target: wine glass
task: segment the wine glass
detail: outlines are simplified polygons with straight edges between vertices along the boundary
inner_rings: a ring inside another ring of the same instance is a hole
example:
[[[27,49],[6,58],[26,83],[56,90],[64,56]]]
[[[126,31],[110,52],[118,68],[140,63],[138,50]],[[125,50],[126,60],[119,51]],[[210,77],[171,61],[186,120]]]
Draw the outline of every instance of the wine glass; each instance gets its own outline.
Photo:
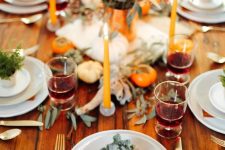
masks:
[[[77,80],[77,66],[73,60],[69,58],[65,57],[54,57],[48,61],[46,65],[47,65],[46,68],[50,68],[51,72],[47,72],[46,74],[47,82],[51,104],[53,106],[61,109],[62,110],[68,110],[74,106],[75,104],[76,93],[78,85]]]
[[[166,76],[168,80],[172,80],[180,82],[184,84],[187,84],[190,80],[190,76],[189,74],[190,68],[193,62],[196,48],[197,45],[195,41],[191,39],[191,37],[187,35],[181,34],[177,35],[173,36],[175,37],[171,37],[169,42],[167,54],[167,71]]]
[[[175,81],[165,81],[161,83],[160,83],[155,87],[154,91],[154,95],[156,99],[156,108],[155,106],[156,114],[156,123],[155,130],[158,135],[165,138],[174,138],[180,135],[182,128],[181,123],[182,125],[182,119],[185,113],[187,105],[187,100],[189,97],[187,88],[185,85]]]

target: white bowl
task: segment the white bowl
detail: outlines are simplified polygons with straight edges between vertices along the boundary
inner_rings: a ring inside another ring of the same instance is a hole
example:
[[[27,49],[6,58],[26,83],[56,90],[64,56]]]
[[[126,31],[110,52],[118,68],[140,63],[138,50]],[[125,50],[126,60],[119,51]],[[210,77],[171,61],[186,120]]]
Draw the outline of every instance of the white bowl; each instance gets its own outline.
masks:
[[[213,85],[210,89],[209,92],[209,97],[210,101],[215,108],[224,113],[225,113],[225,89],[222,84],[221,82],[218,82],[214,84]]]

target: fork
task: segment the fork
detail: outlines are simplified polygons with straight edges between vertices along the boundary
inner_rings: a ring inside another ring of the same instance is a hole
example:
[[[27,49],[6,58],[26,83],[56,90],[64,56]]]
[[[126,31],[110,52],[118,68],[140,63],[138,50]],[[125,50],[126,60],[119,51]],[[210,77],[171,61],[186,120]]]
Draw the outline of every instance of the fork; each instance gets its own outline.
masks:
[[[57,134],[56,139],[55,146],[55,150],[65,150],[65,135],[63,134]]]
[[[211,140],[217,144],[223,147],[225,147],[225,140],[220,139],[212,135],[211,136]]]

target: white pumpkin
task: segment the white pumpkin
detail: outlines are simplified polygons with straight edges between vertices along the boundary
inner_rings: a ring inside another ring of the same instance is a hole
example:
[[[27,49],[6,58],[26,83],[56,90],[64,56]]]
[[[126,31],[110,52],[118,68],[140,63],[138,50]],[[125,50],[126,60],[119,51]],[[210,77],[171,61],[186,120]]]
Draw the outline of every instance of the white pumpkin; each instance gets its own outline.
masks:
[[[129,45],[128,41],[123,35],[119,33],[118,35],[111,40],[110,39],[109,46],[109,51],[110,59],[110,63],[118,63],[121,59],[123,57],[127,54],[128,49]],[[96,38],[93,42],[91,47],[87,52],[86,50],[86,55],[87,55],[93,59],[98,61],[103,62],[104,54],[104,45],[103,38],[101,37],[96,37]]]
[[[78,69],[77,70],[79,79],[80,79],[85,82],[88,83],[93,83],[100,79],[101,76],[103,71],[103,67],[102,66],[99,62],[95,61],[86,61],[78,65]]]

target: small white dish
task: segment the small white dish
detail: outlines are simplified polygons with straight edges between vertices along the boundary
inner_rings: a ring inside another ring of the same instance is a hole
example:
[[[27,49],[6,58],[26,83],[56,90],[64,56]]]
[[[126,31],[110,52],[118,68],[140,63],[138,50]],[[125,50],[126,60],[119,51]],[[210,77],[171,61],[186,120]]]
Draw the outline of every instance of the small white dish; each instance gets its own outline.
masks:
[[[159,142],[152,138],[142,133],[130,130],[107,130],[109,131],[104,131],[93,134],[87,137],[82,140],[71,149],[74,150],[99,150],[107,146],[105,145],[109,144],[113,142],[113,136],[117,134],[120,134],[122,140],[130,140],[131,142],[135,147],[135,149],[142,150],[150,150],[148,149],[157,150],[166,150],[166,148],[162,146]]]
[[[21,68],[23,69],[17,71],[16,76],[15,83],[16,81],[15,85],[14,85],[10,87],[5,88],[5,87],[0,86],[0,97],[8,97],[16,95],[20,93],[25,90],[28,86],[30,82],[31,78],[29,73],[25,68]]]
[[[42,87],[45,81],[44,73],[43,68],[43,66],[38,65],[39,60],[35,58],[27,56],[26,58],[25,56],[24,67],[29,73],[31,78],[31,81],[27,88],[22,92],[14,96],[8,97],[0,97],[0,106],[4,106],[13,105],[23,102],[27,100],[36,94]]]
[[[197,8],[202,9],[214,9],[219,7],[223,4],[223,0],[189,0],[190,3]]]
[[[47,10],[48,7],[47,4],[42,4],[33,6],[27,7],[18,6],[5,3],[0,3],[0,11],[7,12],[5,13],[18,14],[22,14],[20,15],[27,14],[31,14],[39,12],[46,10]]]
[[[215,108],[224,113],[225,113],[225,89],[222,84],[223,83],[220,82],[216,83],[211,87],[209,91],[209,95],[210,101]]]

